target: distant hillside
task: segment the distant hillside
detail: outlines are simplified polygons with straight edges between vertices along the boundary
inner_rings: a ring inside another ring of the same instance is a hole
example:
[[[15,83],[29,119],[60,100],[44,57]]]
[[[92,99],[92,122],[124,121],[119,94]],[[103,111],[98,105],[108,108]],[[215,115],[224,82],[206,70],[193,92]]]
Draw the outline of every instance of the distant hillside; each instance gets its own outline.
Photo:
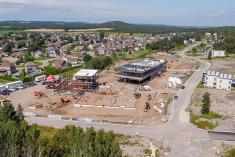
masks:
[[[112,22],[108,22],[99,24],[100,27],[110,27],[115,28],[115,31],[128,32],[175,32],[190,31],[194,31],[198,28],[188,27],[180,27],[176,26],[162,25],[144,24],[133,24],[127,23],[120,21],[110,21]]]
[[[145,24],[132,24],[120,21],[112,21],[104,23],[96,23],[76,22],[70,22],[50,21],[0,21],[0,27],[3,26],[6,28],[6,26],[17,29],[28,29],[41,28],[62,29],[78,29],[99,28],[114,28],[113,31],[119,32],[123,32],[150,33],[154,33],[163,32],[161,33],[168,32],[180,32],[201,31],[225,31],[229,28],[230,29],[235,30],[235,27],[220,27],[216,28],[216,27],[211,28],[201,27],[187,27],[173,26],[165,25]]]

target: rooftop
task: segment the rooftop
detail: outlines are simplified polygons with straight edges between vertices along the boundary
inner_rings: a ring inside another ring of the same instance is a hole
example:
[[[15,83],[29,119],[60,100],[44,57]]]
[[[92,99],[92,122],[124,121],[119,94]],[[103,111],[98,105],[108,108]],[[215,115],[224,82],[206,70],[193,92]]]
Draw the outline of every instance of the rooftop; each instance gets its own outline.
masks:
[[[74,74],[74,76],[79,77],[91,77],[97,74],[98,70],[88,69],[81,69],[81,70]]]
[[[232,79],[232,74],[226,74],[214,71],[207,71],[207,75],[214,76],[224,79]]]
[[[145,59],[134,63],[124,65],[122,68],[122,70],[131,71],[140,72],[144,72],[149,70],[162,64],[163,63],[165,63],[165,60],[155,60]]]

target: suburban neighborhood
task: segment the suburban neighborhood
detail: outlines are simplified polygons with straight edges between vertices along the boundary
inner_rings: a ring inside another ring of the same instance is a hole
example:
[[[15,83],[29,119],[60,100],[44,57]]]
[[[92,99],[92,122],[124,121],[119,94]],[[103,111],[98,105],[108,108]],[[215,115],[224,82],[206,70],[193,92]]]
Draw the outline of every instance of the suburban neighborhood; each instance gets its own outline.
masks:
[[[137,0],[133,4],[130,0],[117,2],[100,0],[99,2],[91,1],[55,0],[47,1],[7,1],[0,1],[0,151],[0,156],[5,157],[235,157],[235,30],[232,10],[235,3],[231,2],[225,3],[221,1],[210,3],[206,1],[182,2],[151,1],[147,3]]]

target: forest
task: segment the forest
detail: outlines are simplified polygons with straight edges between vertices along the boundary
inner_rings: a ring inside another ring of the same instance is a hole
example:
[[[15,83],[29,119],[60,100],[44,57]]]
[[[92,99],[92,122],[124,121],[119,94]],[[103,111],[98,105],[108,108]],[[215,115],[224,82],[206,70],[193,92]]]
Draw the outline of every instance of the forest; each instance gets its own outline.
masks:
[[[51,128],[52,131],[46,131],[45,127],[41,127],[36,125],[30,125],[25,121],[23,116],[22,107],[19,105],[16,111],[10,103],[6,103],[2,106],[0,106],[0,142],[1,140],[0,151],[1,157],[121,157],[122,153],[116,135],[112,131],[106,132],[104,130],[100,130],[96,131],[94,128],[90,128],[84,129],[79,127],[71,126],[67,126],[63,129],[59,129]]]

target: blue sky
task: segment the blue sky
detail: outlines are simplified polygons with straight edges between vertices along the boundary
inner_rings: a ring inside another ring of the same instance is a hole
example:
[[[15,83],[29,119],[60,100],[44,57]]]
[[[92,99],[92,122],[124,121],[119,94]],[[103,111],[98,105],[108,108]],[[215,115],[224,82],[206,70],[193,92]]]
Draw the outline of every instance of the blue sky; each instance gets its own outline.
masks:
[[[5,20],[26,20],[49,21],[73,21],[96,22],[103,22],[117,20],[121,20],[126,22],[135,23],[159,24],[193,26],[212,26],[235,25],[235,0],[0,0],[0,21]]]

